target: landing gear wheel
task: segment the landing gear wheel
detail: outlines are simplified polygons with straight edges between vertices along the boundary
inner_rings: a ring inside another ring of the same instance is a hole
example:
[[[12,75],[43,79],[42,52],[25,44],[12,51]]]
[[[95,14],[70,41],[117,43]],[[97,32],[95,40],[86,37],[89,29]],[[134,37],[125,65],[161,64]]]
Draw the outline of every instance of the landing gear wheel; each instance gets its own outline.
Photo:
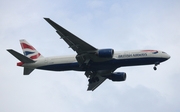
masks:
[[[157,69],[156,65],[155,67],[153,67],[154,70],[158,70]]]
[[[155,70],[157,70],[157,67],[156,66],[160,64],[160,62],[156,62],[154,67],[152,68]]]

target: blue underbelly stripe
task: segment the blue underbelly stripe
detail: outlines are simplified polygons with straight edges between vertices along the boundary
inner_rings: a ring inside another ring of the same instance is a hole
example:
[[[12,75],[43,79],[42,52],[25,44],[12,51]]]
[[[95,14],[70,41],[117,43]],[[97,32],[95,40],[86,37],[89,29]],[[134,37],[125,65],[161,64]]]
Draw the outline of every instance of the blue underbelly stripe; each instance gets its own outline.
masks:
[[[39,69],[48,70],[57,71],[74,70],[80,71],[93,70],[98,70],[109,69],[121,67],[126,66],[144,65],[155,64],[157,62],[161,62],[166,60],[168,59],[162,58],[137,58],[139,59],[135,58],[137,59],[113,59],[109,61],[103,62],[94,63],[90,63],[90,66],[87,68],[83,68],[79,66],[78,62],[71,63],[57,64],[43,66],[36,68]]]

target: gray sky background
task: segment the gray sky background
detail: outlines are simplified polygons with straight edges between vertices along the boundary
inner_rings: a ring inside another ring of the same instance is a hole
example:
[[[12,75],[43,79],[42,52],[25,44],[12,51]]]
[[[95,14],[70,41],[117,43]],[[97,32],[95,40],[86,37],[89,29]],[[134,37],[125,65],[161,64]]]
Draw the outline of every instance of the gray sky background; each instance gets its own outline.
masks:
[[[52,1],[36,0],[26,0],[28,1],[18,0],[15,1],[9,0],[4,1],[0,0],[0,51],[1,55],[0,62],[0,112],[57,112],[61,111],[68,112],[76,111],[81,112],[107,112],[111,111],[134,112],[134,111],[141,112],[180,112],[180,68],[179,53],[180,43],[180,4],[179,0],[121,0],[112,0],[107,2],[99,0],[78,0],[74,1],[70,0],[56,0]],[[19,43],[19,39],[25,39],[35,47],[44,56],[51,56],[75,54],[62,39],[61,41],[54,30],[42,17],[48,17],[92,45],[98,48],[113,48],[117,51],[125,50],[148,49],[155,49],[164,51],[171,55],[171,59],[166,62],[160,64],[157,71],[152,70],[154,65],[120,68],[115,71],[127,72],[127,80],[124,82],[114,82],[107,80],[93,92],[86,91],[88,82],[83,72],[76,72],[72,71],[64,72],[55,72],[36,70],[32,72],[29,76],[22,76],[23,68],[17,67],[16,64],[19,61],[6,51],[7,48],[12,48],[22,53],[22,51]]]

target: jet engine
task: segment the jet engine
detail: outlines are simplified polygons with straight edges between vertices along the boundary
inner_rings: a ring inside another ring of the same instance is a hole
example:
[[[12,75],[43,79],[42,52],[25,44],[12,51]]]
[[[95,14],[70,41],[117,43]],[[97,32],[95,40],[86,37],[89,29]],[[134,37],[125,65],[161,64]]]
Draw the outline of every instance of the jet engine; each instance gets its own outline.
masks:
[[[124,72],[115,72],[111,74],[107,77],[107,78],[113,81],[125,81],[126,79],[126,73]]]
[[[114,50],[112,49],[101,49],[97,51],[97,55],[102,58],[112,58],[114,54]]]

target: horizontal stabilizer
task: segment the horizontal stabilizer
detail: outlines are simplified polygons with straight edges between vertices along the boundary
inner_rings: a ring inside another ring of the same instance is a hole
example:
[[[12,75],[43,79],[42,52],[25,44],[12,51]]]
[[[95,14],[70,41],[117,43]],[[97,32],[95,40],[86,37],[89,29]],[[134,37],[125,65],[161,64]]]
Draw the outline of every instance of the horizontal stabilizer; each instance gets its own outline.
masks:
[[[7,49],[8,52],[10,53],[19,60],[24,63],[31,63],[36,62],[31,59],[15,51],[11,49]]]
[[[24,67],[24,73],[22,74],[27,75],[28,75],[35,69],[29,68]]]

